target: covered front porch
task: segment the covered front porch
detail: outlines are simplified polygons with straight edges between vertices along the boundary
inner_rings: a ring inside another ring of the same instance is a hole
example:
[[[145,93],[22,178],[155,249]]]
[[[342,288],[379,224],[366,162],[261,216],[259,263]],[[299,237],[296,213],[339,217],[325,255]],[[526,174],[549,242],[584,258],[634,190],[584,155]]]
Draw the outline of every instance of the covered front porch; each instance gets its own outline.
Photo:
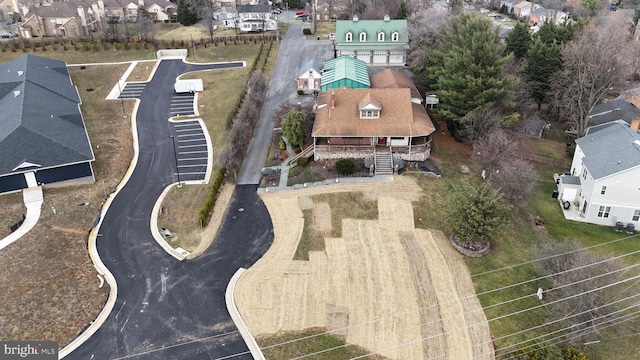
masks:
[[[376,146],[387,146],[394,157],[398,157],[406,161],[424,161],[429,157],[431,146],[431,136],[409,137],[318,137],[314,138],[314,159],[363,158],[374,155]]]

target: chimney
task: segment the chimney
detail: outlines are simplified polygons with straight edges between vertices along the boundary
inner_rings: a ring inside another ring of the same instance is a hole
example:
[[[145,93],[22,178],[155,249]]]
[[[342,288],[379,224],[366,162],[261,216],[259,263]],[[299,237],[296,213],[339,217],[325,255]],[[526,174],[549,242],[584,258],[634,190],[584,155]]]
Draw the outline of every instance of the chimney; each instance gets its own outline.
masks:
[[[331,95],[330,104],[331,102],[331,108],[335,108],[335,94],[334,90],[332,90]],[[637,126],[636,127],[637,129]]]
[[[640,123],[640,118],[633,118],[631,122],[631,123],[630,127],[632,131],[637,132],[638,132],[639,127]]]

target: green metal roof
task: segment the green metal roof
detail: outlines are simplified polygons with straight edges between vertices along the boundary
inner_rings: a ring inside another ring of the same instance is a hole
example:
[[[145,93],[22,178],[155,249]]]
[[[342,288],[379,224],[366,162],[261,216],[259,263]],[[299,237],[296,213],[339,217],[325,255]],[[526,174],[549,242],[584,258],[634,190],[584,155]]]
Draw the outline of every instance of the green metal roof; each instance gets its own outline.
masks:
[[[365,62],[348,56],[342,56],[337,58],[326,61],[324,65],[322,76],[322,89],[324,92],[328,88],[333,88],[332,84],[336,83],[345,85],[354,88],[370,88],[370,82]]]
[[[359,44],[378,45],[384,45],[388,47],[397,46],[408,46],[408,40],[407,20],[402,20],[338,20],[336,23],[336,45],[339,46]],[[379,42],[377,34],[381,31],[385,33],[385,41]],[[400,38],[395,42],[391,41],[393,32],[398,32]],[[359,34],[363,31],[366,33],[366,41],[360,42]],[[351,42],[346,42],[346,32],[351,32],[353,37]]]

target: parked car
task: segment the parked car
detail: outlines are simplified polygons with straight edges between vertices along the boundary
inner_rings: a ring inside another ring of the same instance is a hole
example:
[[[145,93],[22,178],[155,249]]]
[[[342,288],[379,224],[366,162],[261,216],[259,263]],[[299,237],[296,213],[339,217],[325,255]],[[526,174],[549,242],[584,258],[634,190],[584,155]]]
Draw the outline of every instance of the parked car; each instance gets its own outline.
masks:
[[[12,36],[14,35],[7,31],[0,31],[0,39],[8,39],[14,37]]]
[[[299,17],[308,16],[308,14],[304,11],[298,11],[294,14]]]
[[[275,8],[277,9],[272,10],[272,14],[276,14],[277,15],[282,13],[282,12],[279,8]]]

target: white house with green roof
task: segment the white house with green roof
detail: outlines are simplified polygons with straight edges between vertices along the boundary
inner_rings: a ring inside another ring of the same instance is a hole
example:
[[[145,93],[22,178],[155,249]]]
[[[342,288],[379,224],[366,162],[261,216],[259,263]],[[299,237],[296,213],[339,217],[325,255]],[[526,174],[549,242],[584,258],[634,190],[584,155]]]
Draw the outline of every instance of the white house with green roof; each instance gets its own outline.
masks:
[[[389,15],[385,15],[384,20],[361,20],[355,15],[352,20],[340,20],[336,22],[336,37],[335,41],[336,57],[343,56],[348,56],[356,58],[363,61],[368,65],[389,66],[403,66],[406,62],[406,58],[409,48],[409,44],[407,24],[407,20],[391,20]]]

